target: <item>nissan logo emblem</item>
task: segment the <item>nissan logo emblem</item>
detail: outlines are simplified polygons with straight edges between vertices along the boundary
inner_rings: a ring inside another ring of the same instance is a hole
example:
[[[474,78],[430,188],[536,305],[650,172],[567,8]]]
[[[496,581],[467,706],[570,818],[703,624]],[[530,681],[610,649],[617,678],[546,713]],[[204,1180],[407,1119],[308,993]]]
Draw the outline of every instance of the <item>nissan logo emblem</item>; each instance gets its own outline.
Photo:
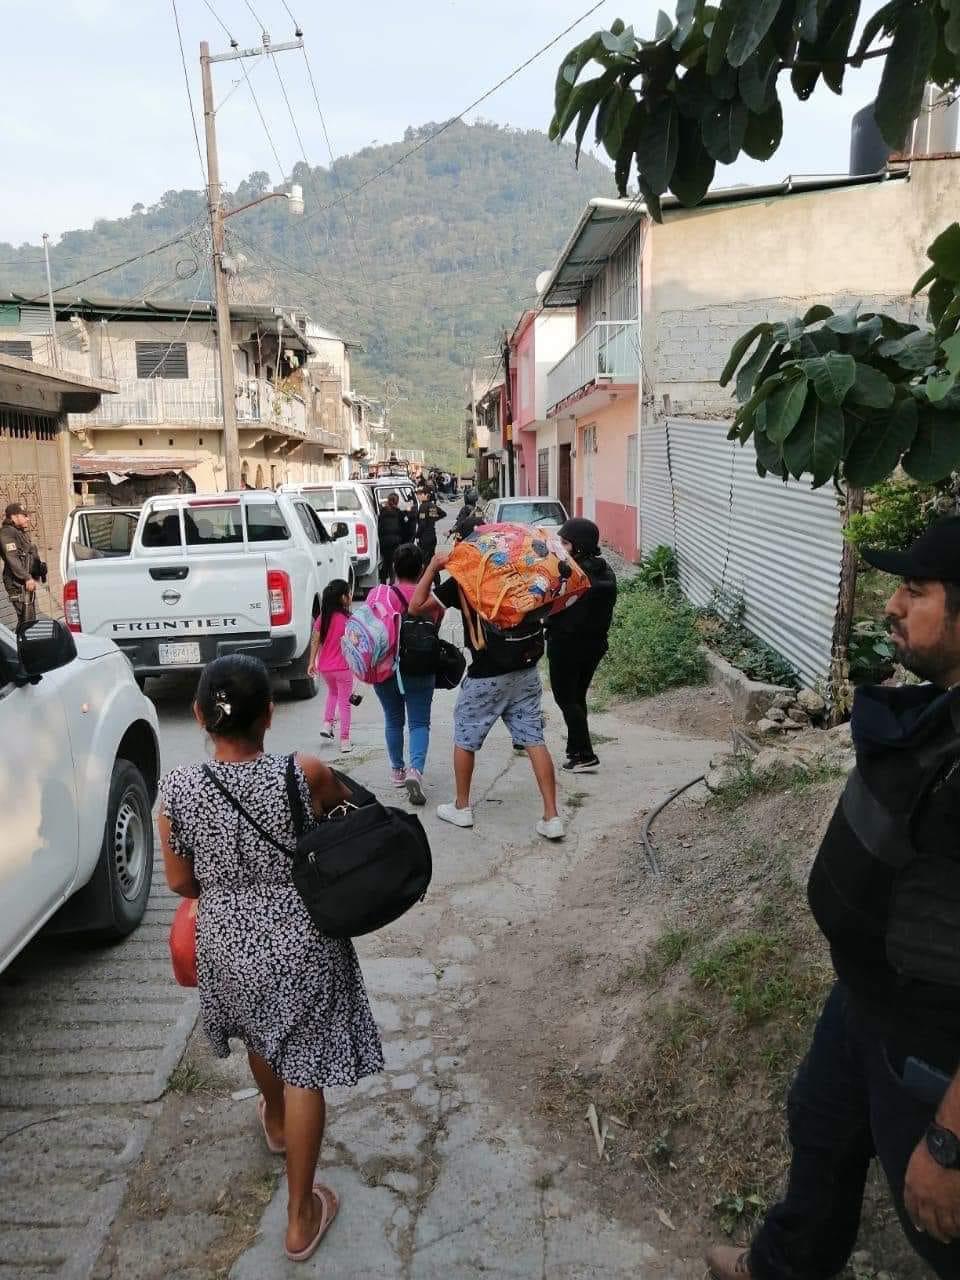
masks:
[[[164,603],[170,605],[174,605],[181,600],[181,594],[175,590],[167,589],[162,594],[161,598]]]

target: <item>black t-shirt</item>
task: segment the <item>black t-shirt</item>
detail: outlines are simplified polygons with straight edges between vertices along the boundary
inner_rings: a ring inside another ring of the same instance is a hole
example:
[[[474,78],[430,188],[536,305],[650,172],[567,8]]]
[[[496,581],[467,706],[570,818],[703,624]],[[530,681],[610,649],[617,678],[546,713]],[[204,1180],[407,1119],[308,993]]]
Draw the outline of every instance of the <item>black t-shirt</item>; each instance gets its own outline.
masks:
[[[490,678],[502,675],[503,671],[493,665],[485,652],[476,650],[470,642],[469,631],[465,620],[464,625],[464,642],[471,655],[471,663],[466,677],[477,679]],[[455,579],[449,577],[434,593],[439,601],[446,607],[455,608],[463,612],[460,599],[459,586]]]

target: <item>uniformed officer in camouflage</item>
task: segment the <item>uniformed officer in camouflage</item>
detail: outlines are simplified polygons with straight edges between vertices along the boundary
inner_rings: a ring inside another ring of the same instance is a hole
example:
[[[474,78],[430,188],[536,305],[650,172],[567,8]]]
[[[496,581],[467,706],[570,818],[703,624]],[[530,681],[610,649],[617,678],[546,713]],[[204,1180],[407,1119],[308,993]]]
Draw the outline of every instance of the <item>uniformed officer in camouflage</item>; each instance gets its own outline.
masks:
[[[10,599],[17,616],[18,627],[33,622],[37,616],[37,589],[40,581],[46,578],[47,566],[40,560],[38,550],[29,533],[29,517],[21,503],[10,503],[5,510],[3,523],[0,527],[0,554],[3,564],[3,585]]]

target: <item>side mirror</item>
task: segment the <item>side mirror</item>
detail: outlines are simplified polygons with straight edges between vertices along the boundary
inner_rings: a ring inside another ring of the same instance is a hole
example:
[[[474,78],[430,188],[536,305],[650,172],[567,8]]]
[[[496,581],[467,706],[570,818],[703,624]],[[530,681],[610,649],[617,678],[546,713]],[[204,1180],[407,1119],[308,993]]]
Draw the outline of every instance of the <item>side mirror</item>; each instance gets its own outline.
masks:
[[[24,675],[35,681],[47,673],[69,664],[77,655],[76,645],[72,634],[64,625],[53,619],[41,618],[21,629],[17,636],[18,655]]]
[[[337,522],[333,527],[332,535],[335,540],[350,536],[349,535],[349,528],[346,522]]]

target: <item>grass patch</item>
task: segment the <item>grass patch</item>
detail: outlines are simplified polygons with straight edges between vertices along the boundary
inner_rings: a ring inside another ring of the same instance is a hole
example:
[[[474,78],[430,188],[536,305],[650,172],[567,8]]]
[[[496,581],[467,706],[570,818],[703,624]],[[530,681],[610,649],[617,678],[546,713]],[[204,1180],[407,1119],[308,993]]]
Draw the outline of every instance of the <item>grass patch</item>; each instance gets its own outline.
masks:
[[[167,1092],[183,1094],[188,1094],[213,1091],[220,1082],[216,1078],[191,1061],[181,1061],[172,1071],[167,1084]]]
[[[691,966],[691,974],[696,984],[705,989],[714,988],[723,996],[744,1026],[755,1026],[775,1017],[788,1019],[791,1023],[811,1021],[818,1009],[822,990],[819,980],[811,981],[810,976],[797,969],[791,941],[785,931],[748,930],[728,938],[699,957]]]
[[[686,956],[694,941],[694,931],[684,928],[673,928],[661,934],[651,948],[648,958],[648,972],[657,975],[676,965]]]
[[[675,589],[663,593],[643,587],[639,580],[621,586],[609,638],[609,650],[599,670],[598,689],[600,697],[614,695],[638,698],[656,694],[669,687],[702,683],[707,675],[696,625],[696,612]]]
[[[765,772],[761,776],[754,771],[751,759],[744,757],[734,778],[711,797],[711,803],[725,811],[738,808],[757,796],[788,789],[798,795],[823,783],[839,780],[846,775],[842,769],[821,761],[809,765],[788,767]]]

